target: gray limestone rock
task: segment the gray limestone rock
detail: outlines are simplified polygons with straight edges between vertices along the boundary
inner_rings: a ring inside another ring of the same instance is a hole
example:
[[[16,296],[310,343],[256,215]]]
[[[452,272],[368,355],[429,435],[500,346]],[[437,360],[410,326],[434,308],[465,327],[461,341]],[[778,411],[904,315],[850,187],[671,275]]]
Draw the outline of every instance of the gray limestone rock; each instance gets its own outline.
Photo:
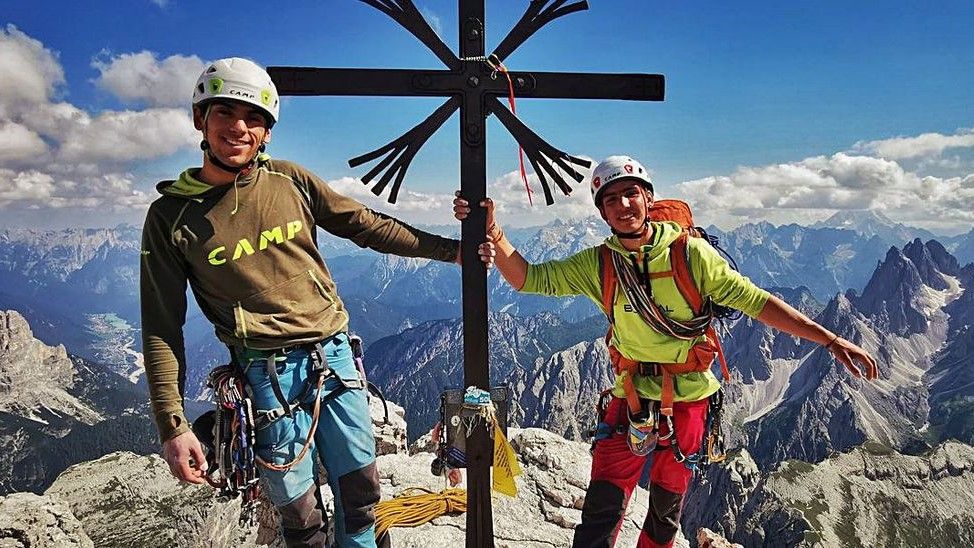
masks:
[[[730,539],[748,546],[968,546],[974,543],[974,448],[957,442],[946,442],[923,456],[904,455],[872,442],[814,465],[799,461],[785,461],[769,474],[761,475],[746,451],[734,455],[724,467],[713,468],[687,502],[683,523],[687,528],[710,524]]]
[[[98,459],[73,466],[62,473],[45,494],[63,501],[80,521],[91,540],[99,547],[154,547],[195,546],[232,547],[256,543],[259,527],[242,527],[239,522],[240,499],[221,503],[210,486],[180,483],[171,474],[164,460],[157,455],[141,456],[119,451]]]
[[[81,523],[64,503],[55,498],[28,493],[17,493],[4,497],[0,497],[0,548],[56,547],[61,548],[94,548],[94,543],[85,532]]]
[[[522,430],[512,428],[509,432],[510,441],[518,457],[524,474],[516,479],[519,491],[516,498],[495,494],[492,500],[494,538],[496,547],[539,548],[570,546],[575,524],[579,522],[591,465],[588,445],[568,440],[545,430],[531,428]],[[416,486],[436,493],[445,488],[444,479],[430,475],[429,464],[434,459],[434,454],[422,452],[411,456],[399,454],[380,457],[378,462],[384,501]],[[466,515],[440,517],[427,524],[413,528],[393,528],[390,533],[393,546],[422,548],[463,545]],[[638,488],[629,504],[617,546],[634,546],[647,510],[648,492]],[[675,546],[688,547],[686,539],[679,534]]]
[[[102,419],[101,415],[89,405],[67,392],[74,386],[77,374],[74,366],[63,345],[50,347],[35,339],[28,323],[17,311],[0,311],[0,410],[46,424],[52,416],[68,415],[85,424],[94,424]]]

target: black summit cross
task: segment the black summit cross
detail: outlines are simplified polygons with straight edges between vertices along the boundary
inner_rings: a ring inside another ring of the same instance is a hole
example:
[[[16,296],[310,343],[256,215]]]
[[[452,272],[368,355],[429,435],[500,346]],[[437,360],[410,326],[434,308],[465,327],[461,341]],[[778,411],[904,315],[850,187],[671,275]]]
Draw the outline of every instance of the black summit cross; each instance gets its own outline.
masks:
[[[522,123],[498,98],[509,95],[508,78],[496,76],[502,61],[544,25],[561,16],[589,8],[585,0],[531,0],[523,16],[490,55],[485,56],[485,0],[458,0],[459,57],[450,50],[432,29],[411,0],[360,0],[391,17],[427,46],[448,70],[310,68],[306,67],[272,67],[268,69],[281,95],[379,96],[443,96],[449,98],[425,120],[386,145],[349,161],[351,167],[382,158],[362,179],[367,185],[379,176],[371,191],[379,196],[395,176],[387,200],[394,204],[409,164],[429,137],[459,108],[460,114],[461,193],[474,207],[461,227],[464,342],[464,385],[489,390],[486,271],[478,257],[477,246],[485,240],[486,210],[476,206],[486,195],[486,117],[493,113],[523,148],[541,183],[547,204],[554,203],[549,178],[566,196],[571,190],[563,173],[580,183],[584,177],[575,166],[589,168],[591,163],[554,148]],[[566,98],[587,99],[664,100],[664,79],[662,75],[537,72],[508,72],[516,98]],[[493,447],[486,428],[477,428],[467,442],[468,496],[466,547],[493,546],[490,471]]]

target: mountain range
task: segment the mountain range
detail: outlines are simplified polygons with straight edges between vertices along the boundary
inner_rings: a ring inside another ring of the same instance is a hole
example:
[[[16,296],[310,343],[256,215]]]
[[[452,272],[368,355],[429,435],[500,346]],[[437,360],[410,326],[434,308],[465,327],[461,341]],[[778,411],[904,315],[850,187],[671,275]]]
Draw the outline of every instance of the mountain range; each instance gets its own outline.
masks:
[[[757,525],[768,519],[796,535],[793,545],[846,537],[844,521],[830,517],[839,506],[834,491],[821,492],[827,508],[794,521],[781,481],[791,481],[796,471],[803,481],[823,483],[822,474],[886,475],[875,466],[857,471],[843,455],[889,455],[889,467],[904,471],[931,461],[939,450],[961,456],[974,441],[974,291],[974,231],[948,239],[897,224],[879,215],[838,215],[817,226],[751,224],[726,232],[710,227],[744,273],[829,328],[864,347],[879,360],[880,378],[871,384],[853,378],[821,348],[775,332],[746,317],[725,324],[724,346],[733,370],[724,412],[729,445],[739,448],[730,481],[712,470],[702,481],[708,494],[726,502],[713,511],[688,503],[684,528],[717,522],[727,536],[748,545],[772,538]],[[0,233],[0,273],[9,281],[0,292],[0,324],[0,442],[13,449],[0,458],[0,492],[44,489],[65,466],[121,448],[149,454],[158,448],[144,395],[138,326],[138,229],[123,227],[111,230],[45,232],[9,231]],[[369,378],[383,387],[388,398],[402,403],[411,438],[421,437],[439,418],[439,397],[444,388],[462,388],[462,326],[459,317],[460,278],[456,265],[379,255],[324,237],[320,244],[352,318],[352,328],[366,337]],[[492,384],[506,384],[513,395],[508,416],[511,426],[543,428],[571,440],[585,440],[595,420],[595,399],[613,378],[604,347],[605,319],[587,299],[551,299],[514,293],[492,271],[490,278],[489,352]],[[562,257],[598,243],[605,235],[603,221],[592,218],[512,232],[517,245],[531,262]],[[187,318],[187,402],[191,416],[207,406],[203,379],[211,366],[226,360],[226,352],[199,311],[191,308]],[[970,474],[952,474],[957,465],[929,465],[968,486]],[[936,478],[894,472],[927,489]],[[889,539],[871,532],[856,539]],[[748,469],[746,490],[737,478]],[[865,487],[856,497],[877,497]],[[916,515],[935,511],[933,501]],[[775,485],[771,495],[757,487]]]
[[[102,456],[108,452],[124,449],[144,453],[157,452],[158,443],[155,428],[149,418],[148,403],[142,390],[127,379],[112,372],[106,366],[67,354],[63,345],[49,347],[35,338],[26,320],[16,311],[0,311],[0,444],[5,449],[0,455],[0,494],[25,490],[41,492],[69,465]]]

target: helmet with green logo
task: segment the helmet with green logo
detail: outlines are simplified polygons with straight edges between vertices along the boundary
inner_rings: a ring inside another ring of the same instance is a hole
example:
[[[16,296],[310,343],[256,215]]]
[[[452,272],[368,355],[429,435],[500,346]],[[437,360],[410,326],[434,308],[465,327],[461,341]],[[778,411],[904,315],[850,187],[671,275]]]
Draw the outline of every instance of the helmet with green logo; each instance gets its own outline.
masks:
[[[280,101],[275,85],[266,71],[254,62],[243,58],[232,57],[214,61],[201,74],[194,89],[192,105],[201,107],[214,100],[225,99],[239,101],[253,105],[263,111],[268,116],[268,125],[271,126],[278,121]]]

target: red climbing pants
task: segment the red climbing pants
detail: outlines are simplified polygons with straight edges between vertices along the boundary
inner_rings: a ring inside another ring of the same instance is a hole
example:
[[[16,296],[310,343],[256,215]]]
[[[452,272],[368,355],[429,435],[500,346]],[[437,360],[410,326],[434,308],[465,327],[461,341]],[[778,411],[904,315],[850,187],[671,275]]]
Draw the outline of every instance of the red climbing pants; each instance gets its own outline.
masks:
[[[638,481],[649,456],[634,456],[627,444],[628,420],[626,401],[620,398],[612,398],[601,421],[610,426],[611,436],[595,442],[590,483],[586,493],[581,522],[575,529],[573,546],[577,548],[612,547],[618,534],[629,498]],[[687,490],[692,473],[683,463],[676,461],[667,441],[660,441],[657,449],[651,455],[649,508],[639,538],[637,548],[670,547],[679,525],[684,494]],[[709,401],[704,399],[693,402],[675,402],[673,420],[679,446],[685,456],[699,451],[704,433]],[[660,428],[660,435],[665,436],[669,431],[664,421]]]

